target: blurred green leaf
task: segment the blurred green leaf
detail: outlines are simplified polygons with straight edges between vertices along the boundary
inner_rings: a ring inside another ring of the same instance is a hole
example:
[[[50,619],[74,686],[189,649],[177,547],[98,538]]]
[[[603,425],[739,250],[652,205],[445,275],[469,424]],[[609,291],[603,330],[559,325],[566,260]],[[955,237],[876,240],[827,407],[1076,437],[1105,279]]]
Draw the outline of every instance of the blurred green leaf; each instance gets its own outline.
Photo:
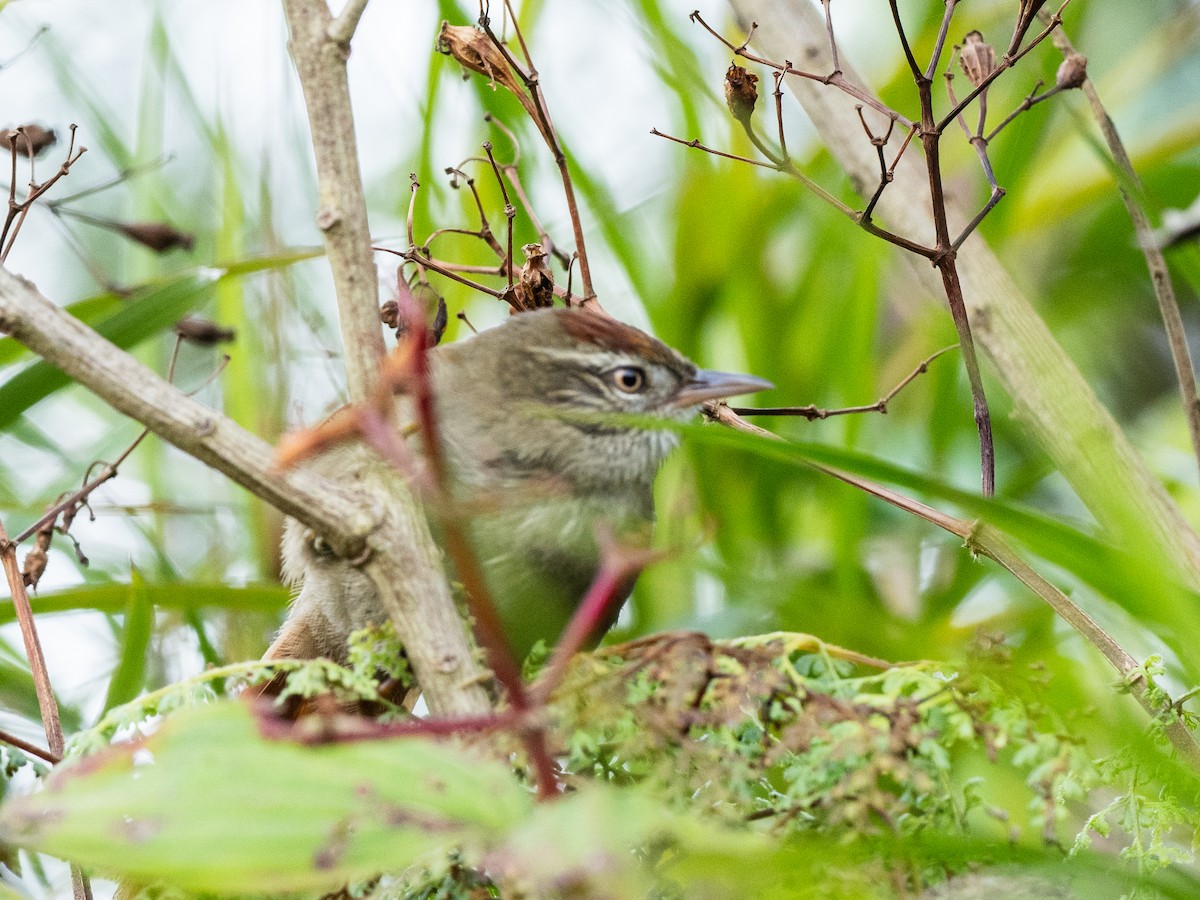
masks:
[[[154,626],[154,607],[145,590],[144,579],[136,567],[131,570],[131,580],[127,590],[127,602],[123,623],[121,648],[117,666],[111,677],[102,713],[131,700],[138,695],[144,686],[146,669],[146,656]]]
[[[340,744],[308,748],[259,736],[246,705],[226,701],[176,714],[149,738],[110,749],[54,771],[45,791],[9,801],[0,813],[0,841],[57,855],[90,867],[144,881],[162,880],[189,890],[221,893],[284,892],[334,889],[346,880],[405,867],[428,850],[492,838],[527,815],[533,799],[502,764],[487,762],[442,743],[413,739]]]
[[[260,271],[285,266],[321,255],[321,250],[291,250],[285,253],[247,260],[218,269],[199,269],[144,289],[106,315],[91,323],[98,333],[122,349],[128,349],[163,331],[207,300],[212,287],[228,278],[235,278]],[[64,373],[44,362],[38,361],[20,371],[0,387],[0,428],[8,427],[25,411],[54,392],[72,383]]]
[[[166,609],[187,610],[205,607],[247,611],[274,612],[286,608],[290,595],[290,590],[277,584],[237,586],[189,581],[162,583],[143,583],[138,590],[153,606]],[[130,586],[121,584],[98,584],[38,595],[30,600],[36,615],[85,610],[113,614],[122,613],[126,608],[130,594]],[[0,605],[0,625],[14,621],[15,615],[10,604]]]
[[[33,722],[41,722],[41,715],[35,685],[32,676],[27,667],[0,657],[0,708],[17,714]],[[78,711],[73,706],[65,706],[59,701],[60,718],[64,731],[69,733],[79,729],[81,721]],[[10,607],[11,603],[3,606]]]

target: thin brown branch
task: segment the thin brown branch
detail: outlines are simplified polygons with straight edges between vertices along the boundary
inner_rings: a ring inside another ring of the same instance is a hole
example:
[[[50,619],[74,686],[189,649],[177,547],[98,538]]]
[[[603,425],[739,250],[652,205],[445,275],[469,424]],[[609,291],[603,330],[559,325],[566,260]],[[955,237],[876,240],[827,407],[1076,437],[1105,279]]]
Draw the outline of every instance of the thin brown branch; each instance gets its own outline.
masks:
[[[483,147],[493,170],[502,195],[506,220],[507,243],[505,256],[508,288],[512,288],[514,279],[513,244],[514,219],[516,210],[509,198],[504,178],[494,156],[491,141],[484,141]]]
[[[527,60],[528,71],[524,70],[512,57],[504,43],[493,33],[485,7],[481,4],[480,25],[523,82],[532,106],[534,122],[552,154],[559,172],[574,236],[579,262],[584,297],[579,305],[600,307],[593,285],[584,236],[580,212],[566,156],[553,124],[541,87],[537,70],[526,46],[515,15],[512,18],[513,28]]]
[[[1042,599],[1104,657],[1118,673],[1142,708],[1154,719],[1163,721],[1164,732],[1181,757],[1194,769],[1200,770],[1200,745],[1195,734],[1175,715],[1173,702],[1158,706],[1151,697],[1151,685],[1146,684],[1137,661],[1101,626],[1067,595],[1039,574],[1008,546],[999,531],[984,522],[959,519],[895,491],[841,470],[815,462],[807,462],[810,467],[844,482],[959,537],[971,552],[986,556],[1011,573]],[[778,436],[744,421],[724,403],[711,402],[704,407],[709,418],[740,431],[780,440]]]
[[[997,64],[995,69],[977,85],[936,124],[935,129],[939,134],[959,115],[1002,74],[1012,67],[1048,37],[1062,23],[1061,14],[1072,0],[1065,0],[1055,13],[1049,17],[1047,27],[1016,54],[1006,53]]]
[[[375,246],[374,250],[399,256],[408,261],[424,267],[473,289],[489,295],[497,299],[503,299],[503,292],[465,278],[458,274],[451,266],[456,264],[449,264],[427,257],[420,253],[419,248],[410,248],[405,251],[398,251],[390,248]]]
[[[506,259],[504,250],[495,237],[486,213],[485,208],[474,181],[462,168],[466,161],[461,166],[446,169],[447,173],[453,175],[450,184],[452,188],[457,189],[459,177],[465,182],[472,195],[480,220],[480,225],[476,235],[486,243],[499,258]],[[471,161],[486,162],[483,158],[473,157]],[[511,260],[511,254],[507,258]]]
[[[16,180],[16,138],[11,143],[12,161],[11,183],[9,193],[9,208],[3,228],[0,228],[0,264],[6,261],[30,209],[34,203],[55,185],[60,179],[68,175],[72,166],[88,149],[81,145],[76,152],[75,145],[77,127],[73,123],[70,127],[70,140],[64,160],[57,171],[46,181],[40,184],[35,183],[33,171],[34,154],[29,152],[31,171],[27,195],[23,200],[17,201],[15,196]]]
[[[950,25],[956,9],[957,0],[944,0],[945,7],[942,21],[939,28],[934,47],[930,57],[930,61],[923,76],[917,76],[915,80],[919,84],[923,81],[930,82],[934,79],[949,31]]]
[[[0,522],[0,562],[4,569],[34,683],[37,699],[50,752],[61,758],[64,751],[64,738],[57,701],[54,695],[22,574],[19,568],[14,543],[10,541],[2,522]]]
[[[350,19],[337,27],[326,0],[282,0],[289,33],[288,47],[304,93],[316,165],[320,201],[316,221],[321,231],[333,279],[343,343],[348,392],[351,402],[362,402],[371,396],[385,350],[378,312],[378,287],[357,150],[355,129],[346,69],[346,43],[331,37],[331,32],[350,25]],[[357,0],[351,0],[351,6],[357,9]]]
[[[1152,228],[1139,196],[1143,188],[1129,155],[1112,119],[1103,104],[1091,79],[1085,77],[1081,86],[1102,134],[1121,176],[1117,181],[1118,190],[1133,224],[1136,237],[1144,256],[1167,335],[1194,454],[1200,466],[1200,399],[1198,395],[1194,367],[1180,310],[1167,263],[1155,239]],[[1052,36],[1052,40],[1065,58],[1076,54],[1076,50],[1061,27]]]
[[[796,69],[789,64],[780,64],[747,51],[745,45],[735,46],[705,21],[698,11],[694,11],[688,15],[692,21],[697,23],[723,44],[735,55],[764,66],[781,71],[786,75],[791,75],[833,86],[853,97],[885,116],[902,124],[911,129],[914,123],[882,102],[867,91],[848,81],[840,71],[834,71],[827,75],[822,75]]]
[[[889,5],[891,10],[896,31],[900,41],[912,75],[916,79],[921,78],[921,69],[914,56],[899,12],[897,0],[889,0]]]
[[[27,741],[5,730],[0,730],[0,742],[6,743],[30,755],[35,756],[53,765],[58,764],[62,759],[61,755]]]
[[[999,133],[1021,114],[1036,105],[1060,93],[1064,88],[1057,85],[1042,94],[1037,94],[1043,83],[1040,79],[1033,89],[1011,113],[986,135],[986,141],[990,143]]]
[[[688,140],[662,132],[652,127],[651,134],[715,156],[776,171],[794,178],[867,232],[880,238],[926,258],[933,259],[936,254],[934,249],[921,245],[878,226],[862,213],[851,209],[799,170],[787,160],[781,160],[772,153],[773,160],[768,162],[721,151],[703,144],[697,139]]]
[[[749,408],[745,407],[730,407],[737,416],[789,416],[802,417],[812,421],[843,415],[867,413],[875,413],[886,414],[890,403],[901,391],[921,375],[927,372],[931,363],[943,355],[957,348],[959,345],[951,345],[935,352],[922,361],[887,393],[873,404],[831,409],[820,408],[813,405],[790,407]]]
[[[921,111],[921,138],[927,173],[932,216],[936,238],[936,253],[932,259],[942,277],[943,288],[957,333],[972,395],[975,422],[979,438],[981,463],[981,491],[985,497],[994,494],[995,462],[994,442],[988,405],[955,258],[956,248],[951,243],[940,158],[940,132],[934,129],[932,75],[917,82]],[[948,0],[947,11],[951,10],[954,0]]]

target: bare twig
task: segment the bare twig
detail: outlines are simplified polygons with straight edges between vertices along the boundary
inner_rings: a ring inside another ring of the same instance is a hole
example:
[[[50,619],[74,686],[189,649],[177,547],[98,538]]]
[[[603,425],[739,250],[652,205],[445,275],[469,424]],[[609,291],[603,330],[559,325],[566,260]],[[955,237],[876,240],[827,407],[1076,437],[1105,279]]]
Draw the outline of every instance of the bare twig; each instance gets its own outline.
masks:
[[[1180,310],[1167,264],[1157,242],[1139,195],[1143,188],[1113,121],[1105,108],[1091,79],[1085,77],[1081,86],[1113,159],[1122,177],[1117,180],[1118,190],[1133,224],[1136,237],[1145,259],[1166,332],[1194,453],[1200,466],[1200,399],[1198,395],[1194,367]],[[1076,51],[1065,32],[1060,28],[1051,33],[1051,40],[1065,57],[1077,56]]]
[[[363,559],[362,569],[378,588],[381,600],[407,650],[432,711],[449,715],[478,714],[490,708],[485,694],[475,681],[478,673],[445,579],[438,551],[409,492],[396,490],[390,473],[367,471],[361,492],[302,469],[280,471],[274,449],[221,414],[202,406],[0,267],[0,327],[121,412],[142,423],[171,444],[219,470],[262,499],[314,530],[344,559]]]
[[[868,92],[847,80],[840,70],[836,70],[827,75],[821,75],[796,69],[789,64],[780,64],[746,51],[746,42],[739,46],[734,45],[705,21],[698,11],[694,11],[688,16],[692,21],[697,23],[722,43],[735,55],[767,67],[781,71],[786,75],[790,75],[834,86],[885,116],[899,122],[908,128],[912,128],[914,123],[879,100]]]
[[[652,127],[651,134],[712,155],[769,169],[788,175],[799,181],[825,202],[841,212],[867,232],[880,238],[931,260],[937,251],[877,226],[865,213],[851,209],[787,161],[773,155],[769,162],[717,150],[702,143],[697,139],[688,140],[671,135]]]
[[[1173,702],[1158,706],[1153,701],[1137,660],[1075,602],[1038,573],[1007,545],[999,531],[984,522],[959,519],[895,491],[833,467],[809,461],[808,466],[838,479],[959,537],[970,551],[986,556],[1014,575],[1042,599],[1089,643],[1100,652],[1119,674],[1137,701],[1152,718],[1163,719],[1164,731],[1173,746],[1190,766],[1200,771],[1200,745],[1197,738],[1173,712]],[[711,402],[705,406],[705,413],[712,419],[737,430],[776,440],[783,440],[772,433],[746,422],[724,403]]]
[[[8,212],[3,226],[0,230],[0,263],[5,262],[15,242],[31,206],[62,178],[69,174],[71,167],[88,150],[84,145],[75,150],[76,127],[73,123],[70,127],[71,137],[64,160],[57,171],[48,179],[40,184],[35,182],[33,173],[34,159],[30,152],[30,179],[26,196],[22,201],[16,201],[16,171],[17,141],[23,139],[28,143],[28,137],[23,135],[19,128],[17,133],[19,137],[13,139],[11,149],[12,159],[11,182],[9,191]]]
[[[330,40],[340,45],[348,45],[356,30],[360,19],[367,5],[368,0],[347,0],[346,5],[339,14],[329,25],[326,33]]]
[[[352,402],[363,402],[370,396],[385,350],[378,314],[378,290],[357,151],[355,130],[346,71],[346,53],[342,43],[330,36],[335,24],[326,0],[282,0],[289,29],[289,49],[300,80],[308,111],[320,198],[316,222],[322,232],[335,288],[344,349],[348,392]]]
[[[61,755],[24,740],[8,731],[0,730],[0,742],[6,743],[26,753],[37,757],[53,765],[61,761]]]
[[[599,306],[593,284],[586,249],[581,217],[566,157],[554,127],[541,87],[537,70],[525,44],[517,19],[510,6],[509,0],[504,1],[512,21],[512,25],[528,64],[528,71],[519,65],[509,52],[507,46],[492,31],[485,4],[481,3],[479,24],[524,84],[532,107],[534,122],[552,154],[559,171],[578,254],[583,290],[582,306]]]
[[[500,169],[494,157],[491,141],[484,141],[483,146],[496,177],[504,203],[504,211],[507,226],[506,231],[507,240],[505,256],[508,288],[512,289],[514,277],[513,238],[515,208],[509,199],[504,179]]]
[[[51,753],[61,757],[64,750],[64,737],[57,703],[50,681],[23,577],[18,565],[14,543],[10,541],[2,522],[0,522],[0,562],[3,566],[10,590],[10,595],[20,627],[34,683],[44,728]]]
[[[928,371],[929,365],[939,357],[957,348],[958,345],[951,345],[933,353],[925,359],[887,393],[873,404],[833,409],[820,408],[813,405],[790,407],[755,408],[741,407],[730,407],[737,416],[791,416],[804,417],[810,421],[821,420],[835,416],[875,412],[886,414],[891,401],[916,378]]]

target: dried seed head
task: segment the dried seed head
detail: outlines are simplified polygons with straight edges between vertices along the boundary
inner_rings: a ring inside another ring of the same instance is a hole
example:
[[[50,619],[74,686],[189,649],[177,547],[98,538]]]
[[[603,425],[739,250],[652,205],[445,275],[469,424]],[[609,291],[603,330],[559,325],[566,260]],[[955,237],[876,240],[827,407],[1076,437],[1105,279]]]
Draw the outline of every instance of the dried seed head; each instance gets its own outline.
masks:
[[[520,83],[512,72],[505,57],[485,33],[471,26],[452,26],[443,20],[436,47],[437,51],[451,56],[467,69],[481,74],[518,95],[522,93]]]
[[[0,143],[6,149],[15,149],[18,155],[26,157],[35,157],[47,148],[53,146],[57,140],[56,134],[53,129],[48,129],[36,124],[31,123],[0,133]]]
[[[1061,63],[1056,74],[1056,87],[1064,90],[1080,88],[1087,79],[1087,57],[1081,54],[1072,52]]]
[[[514,292],[517,308],[521,310],[530,310],[552,306],[554,301],[554,284],[553,275],[546,262],[548,254],[540,243],[531,243],[521,247],[527,261],[520,269],[518,280],[514,287]]]
[[[234,329],[221,326],[211,321],[198,317],[190,316],[177,322],[174,329],[176,334],[185,340],[202,345],[212,345],[224,342],[229,342],[235,339],[236,333]]]
[[[188,233],[182,232],[167,223],[147,222],[149,223],[115,223],[114,227],[128,238],[158,253],[164,252],[177,247],[190,251],[194,244],[194,236]]]
[[[453,57],[464,67],[487,77],[494,85],[498,83],[515,95],[547,141],[553,143],[552,133],[548,131],[536,103],[525,89],[523,78],[513,69],[508,60],[488,35],[478,29],[468,26],[452,26],[443,21],[436,46],[438,51]]]
[[[380,310],[380,314],[381,322],[390,328],[395,329],[399,328],[399,303],[395,300],[388,300],[381,305]]]
[[[758,94],[756,86],[758,76],[735,64],[731,64],[727,71],[724,84],[726,103],[733,117],[744,125],[748,125],[756,104]]]
[[[971,31],[965,36],[964,41],[960,49],[960,63],[967,78],[977,88],[996,69],[996,61],[994,48],[985,42],[980,31]]]

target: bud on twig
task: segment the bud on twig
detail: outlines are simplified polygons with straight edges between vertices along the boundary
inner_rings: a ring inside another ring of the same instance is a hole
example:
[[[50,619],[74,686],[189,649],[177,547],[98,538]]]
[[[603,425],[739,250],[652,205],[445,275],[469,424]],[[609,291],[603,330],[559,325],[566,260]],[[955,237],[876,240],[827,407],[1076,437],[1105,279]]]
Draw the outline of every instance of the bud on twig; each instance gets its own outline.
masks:
[[[970,82],[976,87],[983,83],[994,71],[996,67],[996,61],[994,48],[984,41],[982,34],[978,30],[967,33],[960,49],[960,63],[964,73]]]
[[[56,131],[31,123],[0,133],[0,145],[9,150],[15,148],[18,155],[26,157],[36,157],[44,150],[54,145],[57,140]]]
[[[1058,68],[1056,75],[1056,87],[1061,90],[1079,89],[1087,79],[1087,57],[1071,51],[1065,58]]]
[[[748,127],[758,96],[756,85],[758,76],[735,64],[731,64],[727,71],[724,84],[726,103],[733,117],[744,126]]]

